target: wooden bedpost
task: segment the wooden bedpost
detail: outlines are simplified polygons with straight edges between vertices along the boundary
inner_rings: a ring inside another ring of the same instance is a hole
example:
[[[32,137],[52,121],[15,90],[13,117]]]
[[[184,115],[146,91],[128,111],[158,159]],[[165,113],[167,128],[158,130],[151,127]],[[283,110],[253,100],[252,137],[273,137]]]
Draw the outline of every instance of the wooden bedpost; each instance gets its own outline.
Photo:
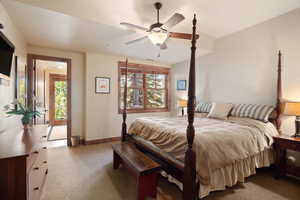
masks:
[[[128,60],[126,57],[126,61],[125,66],[126,67],[125,72],[125,83],[124,88],[123,105],[123,120],[122,125],[121,140],[123,143],[126,139],[127,131],[127,126],[126,122],[127,116],[127,81],[128,65]]]
[[[194,200],[198,199],[197,194],[196,171],[196,155],[193,149],[193,143],[195,134],[195,130],[193,125],[194,121],[195,103],[195,72],[196,74],[195,65],[196,40],[196,15],[194,15],[193,24],[193,32],[192,39],[191,56],[189,76],[188,100],[187,112],[188,114],[187,140],[188,145],[185,154],[184,176],[183,185],[183,200]]]
[[[281,74],[282,68],[282,64],[281,60],[282,56],[281,51],[279,51],[278,56],[278,69],[277,74],[278,72],[277,83],[277,91],[276,108],[276,123],[277,129],[280,133],[281,123],[282,125],[281,116],[282,108],[281,110],[282,96],[282,79]]]

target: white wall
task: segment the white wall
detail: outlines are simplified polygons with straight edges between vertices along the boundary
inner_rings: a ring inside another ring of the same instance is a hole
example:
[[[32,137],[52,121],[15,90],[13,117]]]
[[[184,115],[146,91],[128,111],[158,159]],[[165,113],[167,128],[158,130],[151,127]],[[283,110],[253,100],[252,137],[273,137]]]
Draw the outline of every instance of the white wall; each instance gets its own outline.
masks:
[[[72,135],[78,135],[83,136],[84,124],[83,125],[84,117],[84,83],[85,85],[84,78],[84,70],[85,66],[84,59],[84,54],[75,52],[46,48],[33,46],[29,45],[28,48],[28,53],[42,55],[57,57],[66,58],[70,58],[72,61],[72,117]]]
[[[118,61],[124,61],[126,57],[121,57],[102,54],[88,53],[86,55],[86,102],[85,135],[85,140],[93,140],[112,137],[116,137],[121,135],[121,131],[122,115],[118,113]],[[111,94],[95,94],[95,77],[100,76],[111,77]],[[136,117],[149,116],[169,116],[169,112],[165,112],[163,113],[156,113],[134,114],[128,114],[128,126]],[[166,67],[170,67],[165,65],[160,65],[156,63],[143,61],[139,60],[129,59],[129,62],[147,64]]]
[[[17,28],[15,27],[8,14],[0,2],[0,23],[2,23],[4,27],[5,28],[1,30],[4,34],[15,46],[15,55],[19,56],[18,57],[18,61],[20,67],[22,65],[24,66],[26,62],[26,43],[24,39]],[[11,118],[7,118],[5,113],[3,111],[3,106],[12,102],[14,98],[14,80],[15,76],[13,68],[12,67],[12,71],[10,81],[10,85],[8,86],[0,85],[0,132],[5,129],[11,127],[16,127],[16,123],[18,125],[17,126],[21,127],[21,123],[18,118],[13,117]]]
[[[215,52],[206,56],[198,57],[196,61],[197,65],[197,98],[206,101],[244,103],[249,103],[270,104],[275,105],[276,95],[277,65],[277,56],[278,50],[282,50],[283,54],[283,97],[289,100],[300,101],[300,28],[299,24],[300,16],[300,9],[297,10],[231,35],[216,40],[215,47]],[[178,78],[187,78],[188,62],[176,64],[172,69],[173,86]],[[294,117],[284,118],[283,128],[283,132],[287,134],[294,134]],[[178,98],[182,95],[187,95],[178,92],[174,92],[173,99]],[[173,111],[177,107],[173,103]]]

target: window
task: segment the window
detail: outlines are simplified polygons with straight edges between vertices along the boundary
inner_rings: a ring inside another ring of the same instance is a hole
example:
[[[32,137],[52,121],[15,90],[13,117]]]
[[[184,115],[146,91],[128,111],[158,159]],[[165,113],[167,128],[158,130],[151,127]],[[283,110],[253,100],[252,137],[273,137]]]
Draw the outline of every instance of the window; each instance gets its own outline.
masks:
[[[169,70],[168,68],[128,63],[127,84],[127,112],[130,113],[153,112],[163,112],[169,110]],[[125,84],[125,77],[126,67],[124,62],[119,62],[119,105],[119,113],[121,113],[123,109],[124,88]]]

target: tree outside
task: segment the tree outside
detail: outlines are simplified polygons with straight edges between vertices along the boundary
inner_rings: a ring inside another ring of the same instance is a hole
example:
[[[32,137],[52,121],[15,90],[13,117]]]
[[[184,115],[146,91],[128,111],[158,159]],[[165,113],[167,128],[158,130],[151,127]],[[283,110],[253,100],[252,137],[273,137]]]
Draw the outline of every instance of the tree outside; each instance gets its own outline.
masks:
[[[157,108],[166,108],[166,92],[165,87],[166,75],[164,74],[137,73],[129,72],[127,80],[127,108],[129,109],[148,108],[146,109]],[[121,79],[121,107],[123,107],[123,101],[125,81],[125,76],[126,75],[122,74]],[[144,98],[146,98],[145,102],[146,104],[144,106]]]
[[[67,119],[67,82],[65,81],[55,81],[55,120],[63,120]]]

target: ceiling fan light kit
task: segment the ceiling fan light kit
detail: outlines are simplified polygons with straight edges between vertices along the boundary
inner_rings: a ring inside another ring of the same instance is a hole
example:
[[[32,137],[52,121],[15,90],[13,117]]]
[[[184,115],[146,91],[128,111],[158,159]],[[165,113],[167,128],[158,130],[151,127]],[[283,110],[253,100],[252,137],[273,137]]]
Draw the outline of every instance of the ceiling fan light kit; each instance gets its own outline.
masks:
[[[156,32],[157,31],[152,31],[148,36],[148,37],[153,44],[156,45],[160,46],[161,45],[165,42],[168,37],[168,33],[166,31],[162,31]]]
[[[120,25],[125,26],[128,28],[133,29],[137,31],[141,31],[145,34],[144,35],[143,37],[124,43],[128,45],[136,42],[141,41],[147,38],[155,45],[159,46],[161,50],[162,49],[167,49],[167,45],[166,42],[169,38],[186,39],[190,40],[192,37],[192,35],[187,33],[183,33],[169,32],[169,30],[179,23],[185,19],[184,16],[178,13],[173,14],[165,23],[160,23],[159,18],[159,11],[163,5],[159,2],[155,2],[154,6],[157,11],[157,22],[153,24],[147,29],[147,28],[132,24],[124,22],[121,22]]]

